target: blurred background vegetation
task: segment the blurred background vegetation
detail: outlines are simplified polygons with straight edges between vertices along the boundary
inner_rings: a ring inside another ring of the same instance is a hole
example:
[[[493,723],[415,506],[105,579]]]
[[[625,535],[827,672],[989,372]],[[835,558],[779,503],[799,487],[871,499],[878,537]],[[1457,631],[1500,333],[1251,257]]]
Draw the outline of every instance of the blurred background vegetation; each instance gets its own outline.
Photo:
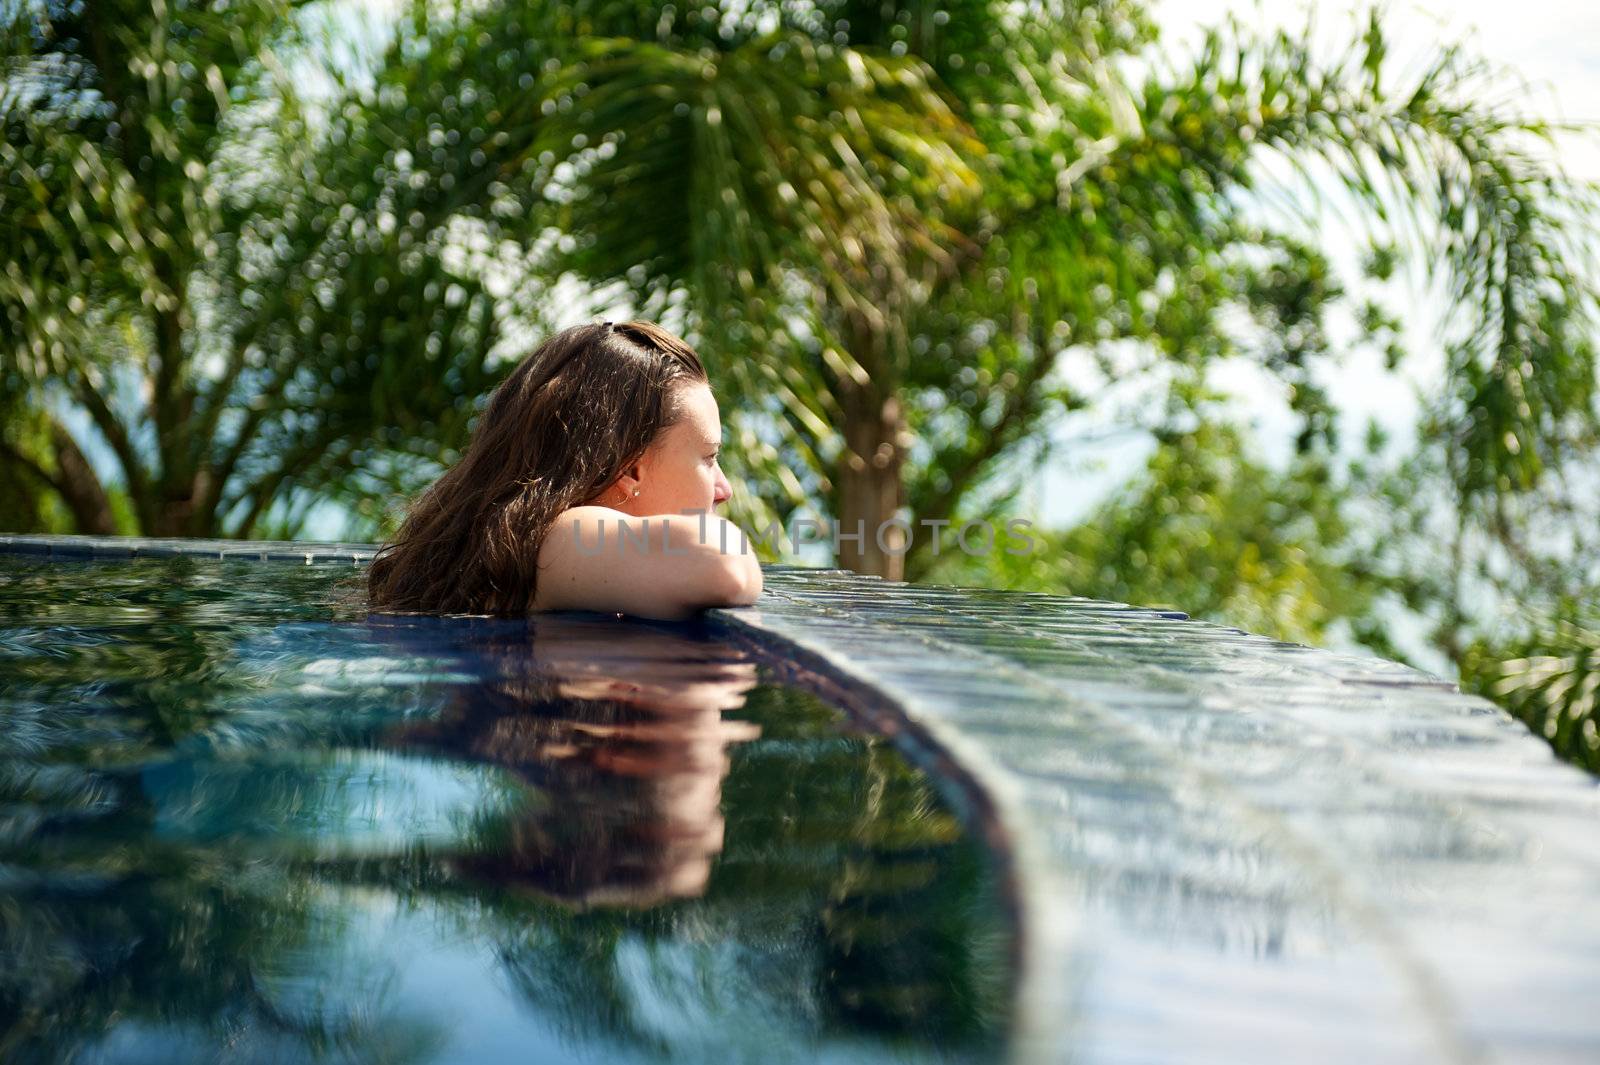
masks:
[[[1550,123],[1513,76],[1446,42],[1419,63],[1394,63],[1381,9],[1346,22],[1342,47],[1226,21],[1194,48],[1172,47],[1140,0],[649,3],[221,0],[5,0],[0,206],[0,523],[6,530],[204,536],[381,538],[406,499],[451,462],[499,375],[549,329],[597,315],[654,317],[689,337],[712,366],[725,418],[735,517],[758,528],[802,513],[862,522],[1038,518],[1038,487],[1065,463],[1054,427],[1082,415],[1153,441],[1147,462],[1080,519],[1040,528],[1034,554],[969,556],[916,535],[904,557],[846,543],[837,561],[863,572],[1160,603],[1296,641],[1360,646],[1448,673],[1503,702],[1570,756],[1599,768],[1597,596],[1596,187],[1563,174]],[[1392,372],[1417,359],[1441,362],[1411,440],[1350,431],[1327,387],[1346,374],[1397,387],[1371,364]],[[1246,363],[1277,388],[1293,422],[1288,461],[1271,461],[1214,385],[1217,365]],[[1449,309],[1422,352],[1403,328],[1423,292]],[[1330,226],[1362,252],[1353,271],[1329,251]],[[1117,400],[1132,383],[1148,400],[1128,411]]]

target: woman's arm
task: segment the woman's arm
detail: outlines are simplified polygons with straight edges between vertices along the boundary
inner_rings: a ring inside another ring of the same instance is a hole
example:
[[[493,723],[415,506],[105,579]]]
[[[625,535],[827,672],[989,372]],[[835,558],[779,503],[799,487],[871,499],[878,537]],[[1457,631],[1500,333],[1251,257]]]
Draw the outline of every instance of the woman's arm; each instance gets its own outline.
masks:
[[[554,522],[539,551],[539,572],[533,607],[535,611],[577,609],[623,613],[675,621],[707,607],[749,605],[762,591],[762,574],[753,549],[741,529],[716,515],[653,515],[641,517],[598,506],[579,506],[566,511]]]

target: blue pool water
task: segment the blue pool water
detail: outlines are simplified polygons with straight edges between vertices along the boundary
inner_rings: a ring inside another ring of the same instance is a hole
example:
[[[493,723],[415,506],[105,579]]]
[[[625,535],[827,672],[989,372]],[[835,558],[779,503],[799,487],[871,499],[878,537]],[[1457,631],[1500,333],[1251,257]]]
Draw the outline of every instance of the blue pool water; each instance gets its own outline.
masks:
[[[347,603],[351,569],[184,558],[58,563],[0,557],[0,1061],[983,1061],[1004,1058],[1014,979],[1014,927],[990,861],[923,772],[812,693],[781,683],[772,663],[714,630],[564,615],[524,621],[369,617]]]

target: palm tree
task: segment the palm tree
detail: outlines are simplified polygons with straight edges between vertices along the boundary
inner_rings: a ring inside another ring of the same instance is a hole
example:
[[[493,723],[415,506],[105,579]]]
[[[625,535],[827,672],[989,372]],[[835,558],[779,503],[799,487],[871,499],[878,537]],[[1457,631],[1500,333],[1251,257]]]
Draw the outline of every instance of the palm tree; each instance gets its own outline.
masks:
[[[1135,85],[1118,60],[1145,58],[1156,36],[1137,3],[1108,0],[998,8],[985,3],[826,3],[678,13],[672,6],[586,3],[497,7],[430,24],[425,32],[503,113],[538,114],[487,153],[484,166],[502,176],[532,168],[540,178],[525,205],[569,238],[540,268],[625,290],[638,307],[680,317],[706,347],[737,400],[736,444],[755,494],[740,501],[757,526],[819,500],[848,533],[864,523],[864,543],[841,542],[842,563],[891,577],[925,573],[934,556],[924,529],[903,558],[870,532],[908,507],[914,521],[961,521],[1017,487],[1019,463],[1051,417],[1084,402],[1053,374],[1061,352],[1140,339],[1160,362],[1191,368],[1238,349],[1219,322],[1233,308],[1277,326],[1289,300],[1314,316],[1337,290],[1314,292],[1328,265],[1314,249],[1248,221],[1249,203],[1278,191],[1310,214],[1317,180],[1341,182],[1355,195],[1376,241],[1414,251],[1445,276],[1465,329],[1451,340],[1450,393],[1435,434],[1455,447],[1459,493],[1522,489],[1554,458],[1573,419],[1593,418],[1592,294],[1579,263],[1592,242],[1592,199],[1523,146],[1552,127],[1483,101],[1493,73],[1450,48],[1404,86],[1393,86],[1376,11],[1342,58],[1320,64],[1300,37],[1254,38],[1234,25],[1213,33],[1191,63],[1157,64]],[[1329,419],[1309,371],[1326,350],[1277,342],[1249,352],[1296,387],[1308,445]],[[1271,153],[1293,160],[1311,180],[1296,189],[1263,187],[1256,164]],[[513,42],[525,42],[516,62],[495,68]],[[1270,285],[1252,251],[1273,258]]]
[[[281,532],[333,481],[383,472],[364,451],[378,445],[438,456],[494,379],[485,368],[487,301],[476,284],[443,268],[431,203],[449,199],[437,186],[415,187],[361,153],[347,116],[307,114],[295,84],[317,35],[289,0],[149,5],[135,0],[7,4],[0,16],[6,53],[0,92],[0,324],[0,497],[17,501],[7,526],[63,506],[78,532],[178,535],[249,535],[275,507]]]
[[[755,4],[719,9],[605,1],[414,7],[370,82],[306,105],[283,66],[311,36],[288,2],[157,10],[104,1],[81,6],[23,5],[8,10],[0,302],[8,326],[0,352],[0,499],[55,498],[81,530],[203,534],[294,531],[307,505],[333,494],[367,501],[448,457],[497,374],[493,355],[539,307],[540,284],[573,275],[687,331],[707,350],[729,402],[744,519],[759,528],[815,504],[863,540],[839,542],[840,561],[864,572],[916,577],[938,562],[928,526],[997,513],[1044,454],[1044,426],[1087,400],[1056,373],[1063,351],[1101,355],[1132,339],[1149,367],[1194,374],[1216,355],[1250,354],[1292,386],[1310,449],[1332,424],[1312,371],[1338,360],[1315,326],[1339,294],[1317,249],[1251,220],[1250,204],[1283,194],[1308,213],[1330,179],[1348,186],[1378,244],[1412,252],[1444,276],[1456,307],[1447,379],[1427,439],[1447,454],[1451,497],[1464,526],[1493,514],[1487,535],[1514,540],[1518,496],[1584,454],[1595,437],[1591,198],[1525,146],[1553,129],[1494,100],[1492,74],[1453,48],[1398,85],[1375,13],[1341,59],[1319,63],[1301,38],[1218,30],[1191,61],[1162,62],[1154,29],[1136,1]],[[450,264],[453,251],[508,248],[536,299],[497,289],[494,271]],[[1276,154],[1320,177],[1292,188],[1264,182],[1257,163]],[[1244,348],[1223,322],[1241,310],[1263,325],[1265,341]],[[917,521],[909,546],[872,535],[897,513]]]

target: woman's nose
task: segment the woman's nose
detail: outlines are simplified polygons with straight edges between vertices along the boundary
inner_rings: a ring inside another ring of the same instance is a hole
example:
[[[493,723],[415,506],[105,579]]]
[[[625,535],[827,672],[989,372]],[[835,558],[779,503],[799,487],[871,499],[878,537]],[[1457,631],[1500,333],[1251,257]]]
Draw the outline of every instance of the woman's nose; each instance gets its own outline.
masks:
[[[719,469],[715,482],[713,504],[720,504],[731,497],[731,485]]]

